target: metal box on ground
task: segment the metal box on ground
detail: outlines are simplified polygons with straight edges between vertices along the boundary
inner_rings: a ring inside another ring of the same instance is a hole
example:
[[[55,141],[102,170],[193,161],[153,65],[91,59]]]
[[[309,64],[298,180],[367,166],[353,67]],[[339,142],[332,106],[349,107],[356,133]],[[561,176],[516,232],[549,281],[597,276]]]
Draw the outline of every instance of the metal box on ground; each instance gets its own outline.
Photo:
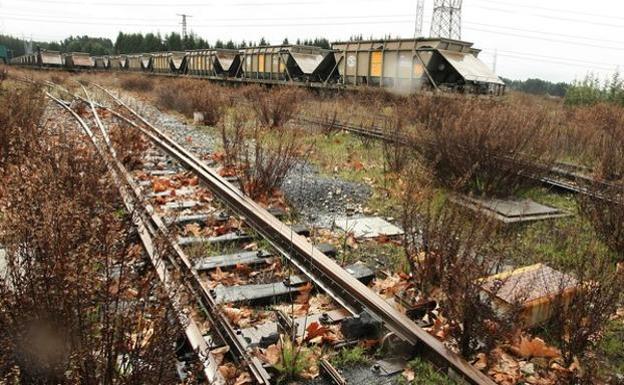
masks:
[[[578,281],[573,277],[553,269],[543,263],[530,266],[499,274],[486,278],[480,283],[484,292],[490,299],[496,311],[503,314],[513,311],[516,307],[520,307],[522,328],[531,328],[542,324],[550,319],[556,309],[556,299],[562,300],[561,306],[568,306],[579,285]]]

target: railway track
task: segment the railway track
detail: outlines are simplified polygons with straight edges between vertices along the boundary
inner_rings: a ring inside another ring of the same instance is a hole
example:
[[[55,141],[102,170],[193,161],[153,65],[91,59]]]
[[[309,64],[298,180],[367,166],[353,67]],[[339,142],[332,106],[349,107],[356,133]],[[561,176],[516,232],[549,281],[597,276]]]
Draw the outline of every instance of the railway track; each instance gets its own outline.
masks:
[[[587,174],[588,170],[576,165],[561,163],[556,163],[552,166],[542,166],[545,171],[542,176],[526,175],[527,178],[535,179],[542,183],[555,189],[573,193],[588,195],[600,199],[605,199],[601,194],[595,191],[606,191],[616,189],[621,189],[621,187],[605,181],[595,180]],[[363,125],[353,124],[349,122],[334,121],[329,123],[318,118],[306,116],[301,116],[298,120],[302,123],[319,126],[323,126],[330,124],[334,127],[363,137],[401,145],[414,146],[409,137],[403,136],[397,133],[389,133],[379,122],[388,118],[382,117],[372,117],[374,120],[367,127]]]
[[[350,345],[362,339],[385,337],[424,357],[440,368],[476,385],[490,385],[494,382],[449,349],[366,285],[367,281],[374,278],[374,273],[360,266],[341,267],[325,253],[331,250],[313,244],[306,238],[305,229],[298,231],[252,200],[198,157],[190,153],[107,89],[93,83],[91,92],[83,86],[84,96],[72,95],[68,90],[60,90],[80,102],[70,103],[48,92],[48,96],[73,116],[106,163],[136,228],[145,250],[168,293],[206,382],[220,384],[228,382],[220,368],[223,352],[228,352],[228,357],[238,370],[236,376],[249,376],[249,383],[268,384],[276,380],[262,354],[262,347],[291,337],[308,338],[311,324],[325,328],[334,335],[332,347]],[[110,137],[110,126],[121,125],[139,132],[149,145],[143,164],[146,169],[129,171],[118,158]],[[307,303],[322,304],[317,308],[304,314],[294,311],[297,299],[307,293]],[[340,384],[339,372],[324,359],[319,366]],[[350,325],[375,325],[374,330],[352,335]],[[95,101],[92,96],[93,88],[109,100]],[[238,269],[246,275],[246,282],[237,283]],[[89,118],[85,118],[84,106],[88,106]]]

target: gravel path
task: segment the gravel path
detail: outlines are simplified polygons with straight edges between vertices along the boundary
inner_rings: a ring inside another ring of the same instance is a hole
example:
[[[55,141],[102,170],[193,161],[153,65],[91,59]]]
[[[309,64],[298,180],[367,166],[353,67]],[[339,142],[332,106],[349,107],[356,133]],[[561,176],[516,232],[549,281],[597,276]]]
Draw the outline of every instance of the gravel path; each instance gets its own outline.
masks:
[[[317,167],[309,164],[301,163],[294,168],[286,178],[282,187],[286,198],[300,218],[302,222],[314,227],[331,227],[335,218],[339,216],[361,214],[363,207],[372,194],[370,187],[365,184],[356,183],[321,175]],[[182,119],[175,115],[162,112],[153,106],[125,96],[125,101],[158,127],[195,154],[204,155],[212,153],[218,146],[218,139],[215,132],[211,132],[212,128],[199,128],[185,123]]]
[[[346,181],[321,175],[317,167],[307,164],[300,164],[291,171],[285,180],[282,188],[289,202],[304,221],[310,225],[321,227],[331,227],[336,217],[347,215],[361,214],[363,207],[373,192],[368,185]]]

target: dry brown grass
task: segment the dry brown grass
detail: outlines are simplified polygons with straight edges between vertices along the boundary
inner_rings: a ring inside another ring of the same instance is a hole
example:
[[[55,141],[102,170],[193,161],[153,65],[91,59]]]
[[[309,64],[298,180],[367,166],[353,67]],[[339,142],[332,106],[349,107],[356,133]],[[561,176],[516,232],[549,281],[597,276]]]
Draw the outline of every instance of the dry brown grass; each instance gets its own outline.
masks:
[[[572,127],[571,140],[581,144],[584,152],[588,153],[593,162],[594,175],[600,179],[608,181],[615,181],[624,179],[624,123],[624,108],[613,104],[603,103],[587,107],[580,107],[569,110],[568,115],[568,125]]]
[[[120,81],[120,86],[124,89],[129,91],[148,92],[153,90],[155,86],[153,80],[145,75],[134,74],[136,75],[128,75],[123,77]]]
[[[43,94],[37,86],[30,86],[20,85],[19,87],[5,88],[0,88],[0,107],[0,170],[4,170],[8,165],[21,163],[28,154],[36,152],[41,145],[40,140],[43,128],[41,122],[45,104]]]
[[[117,125],[111,125],[109,128],[109,133],[111,141],[116,151],[118,159],[122,162],[127,169],[132,170],[139,168],[142,164],[142,160],[143,154],[149,146],[144,136],[140,131],[133,127]]]

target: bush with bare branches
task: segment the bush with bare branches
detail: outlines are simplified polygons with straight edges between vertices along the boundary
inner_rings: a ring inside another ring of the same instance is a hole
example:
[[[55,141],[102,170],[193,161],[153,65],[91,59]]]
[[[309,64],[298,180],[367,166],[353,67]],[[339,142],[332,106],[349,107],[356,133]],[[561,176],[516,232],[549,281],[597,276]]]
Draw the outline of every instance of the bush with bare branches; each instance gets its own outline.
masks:
[[[36,86],[24,86],[19,88],[0,89],[0,103],[3,107],[0,111],[0,169],[4,169],[7,165],[20,163],[23,158],[36,150],[40,144],[42,127],[41,122],[45,104],[42,91]]]
[[[588,219],[598,236],[617,257],[619,263],[624,262],[624,185],[605,186],[598,183],[592,186],[587,186],[591,194],[587,195],[583,194],[578,197],[580,212]]]
[[[295,87],[280,87],[271,89],[267,89],[255,86],[250,86],[243,89],[243,94],[250,104],[255,113],[259,122],[265,126],[270,127],[278,127],[282,126],[294,118],[299,111],[301,103],[307,95],[305,91]]]
[[[267,129],[260,125],[254,124],[249,131],[247,139],[249,145],[244,147],[239,162],[239,169],[245,193],[255,199],[271,194],[281,185],[289,171],[293,169],[304,152],[302,141],[303,135],[299,130],[280,127],[275,127],[271,129]]]
[[[180,329],[172,322],[171,308],[166,302],[153,274],[145,270],[142,248],[136,245],[133,234],[126,230],[130,225],[129,217],[120,213],[117,191],[106,176],[106,169],[87,140],[76,134],[72,125],[70,131],[49,127],[40,131],[41,151],[28,153],[28,161],[17,164],[8,169],[0,186],[0,205],[3,214],[0,223],[0,243],[6,248],[5,265],[0,283],[0,382],[23,383],[77,383],[176,384],[173,345]]]
[[[254,199],[260,199],[269,196],[279,188],[287,174],[297,163],[299,159],[305,151],[302,140],[303,136],[301,130],[281,127],[268,128],[259,124],[254,120],[249,118],[249,114],[244,111],[234,111],[230,117],[219,124],[222,146],[224,153],[224,166],[238,175],[242,183],[244,192]]]
[[[451,98],[444,96],[417,96],[411,98],[405,107],[405,113],[416,126],[417,130],[413,142],[421,158],[422,163],[431,169],[433,175],[440,184],[458,191],[474,193],[479,195],[508,196],[527,184],[527,176],[536,178],[548,172],[552,162],[556,157],[550,142],[550,131],[551,119],[546,108],[538,108],[506,105],[497,101],[486,101],[477,99]]]
[[[154,81],[145,75],[140,75],[134,74],[132,75],[124,76],[120,81],[120,86],[124,89],[130,91],[148,92],[154,90]]]
[[[111,125],[109,129],[109,135],[117,154],[118,159],[130,170],[136,169],[142,165],[142,161],[143,153],[148,149],[148,144],[141,132],[133,127],[117,125]]]
[[[501,226],[492,219],[465,210],[430,189],[426,182],[427,176],[423,170],[412,167],[404,173],[400,183],[402,192],[401,217],[404,230],[404,248],[413,278],[413,282],[423,300],[436,296],[444,316],[448,319],[451,333],[455,339],[459,350],[464,356],[469,357],[481,343],[485,343],[487,347],[492,348],[496,342],[508,337],[512,330],[519,313],[513,310],[502,314],[497,313],[484,292],[479,282],[501,268],[504,261],[501,253],[496,252],[500,244],[494,243]],[[490,292],[496,296],[496,287],[491,287]]]
[[[396,173],[400,173],[414,157],[414,153],[413,149],[408,143],[412,140],[407,138],[411,135],[404,125],[404,119],[400,114],[396,114],[394,118],[385,120],[383,130],[385,136],[391,139],[382,142],[383,157],[388,170]]]
[[[157,105],[161,108],[178,111],[188,117],[193,117],[194,112],[200,112],[203,116],[203,124],[213,126],[217,124],[223,116],[228,100],[224,87],[209,83],[185,79],[172,81],[162,82],[155,90]]]
[[[562,289],[570,285],[569,278],[562,278],[558,283],[561,288],[561,294],[555,297],[552,304],[553,309],[551,322],[547,326],[548,334],[554,338],[561,350],[566,366],[571,365],[575,359],[579,360],[585,371],[583,376],[587,383],[595,383],[596,367],[595,357],[592,352],[599,343],[608,324],[618,308],[622,304],[624,288],[624,275],[616,269],[610,258],[602,253],[596,244],[578,246],[586,253],[585,257],[575,260],[569,272],[578,285],[571,297]]]

